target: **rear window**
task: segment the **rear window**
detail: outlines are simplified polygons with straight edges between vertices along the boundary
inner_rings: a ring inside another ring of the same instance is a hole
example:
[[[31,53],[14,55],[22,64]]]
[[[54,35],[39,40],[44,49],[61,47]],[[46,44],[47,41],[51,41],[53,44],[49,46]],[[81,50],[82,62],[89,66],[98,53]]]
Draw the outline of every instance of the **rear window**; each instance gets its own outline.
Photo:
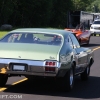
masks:
[[[93,24],[100,24],[100,21],[94,21]]]
[[[12,43],[28,43],[39,44],[54,45],[61,45],[62,41],[62,37],[58,35],[54,34],[47,34],[43,33],[45,34],[41,33],[11,33],[5,36],[5,37],[1,39],[1,42]]]

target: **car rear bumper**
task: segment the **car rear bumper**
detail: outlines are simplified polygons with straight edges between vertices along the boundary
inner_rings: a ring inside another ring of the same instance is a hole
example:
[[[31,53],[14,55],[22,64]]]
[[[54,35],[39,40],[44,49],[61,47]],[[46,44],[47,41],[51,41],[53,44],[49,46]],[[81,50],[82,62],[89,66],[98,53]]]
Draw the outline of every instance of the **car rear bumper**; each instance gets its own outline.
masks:
[[[27,72],[19,71],[15,72],[17,71],[7,71],[6,75],[7,74],[11,74],[12,76],[12,74],[19,75],[24,75],[22,76],[27,75],[40,76],[45,76],[49,77],[47,76],[52,77],[54,77],[58,74],[54,73],[50,72],[52,73],[48,72],[50,73],[42,72],[44,73],[40,72],[41,73],[33,72],[29,72],[25,71]]]
[[[27,60],[13,59],[0,59],[0,73],[1,73],[5,74],[3,73],[9,74],[24,75],[28,75],[43,76],[48,76],[53,77],[58,75],[61,76],[65,73],[61,73],[64,72],[66,72],[61,70],[60,72],[61,65],[58,61],[54,71],[45,71],[45,66],[46,68],[45,63],[45,61],[39,61]],[[20,68],[16,70],[17,69],[14,69],[14,65],[17,65],[15,67],[17,66],[20,67]],[[21,69],[21,68],[23,65],[25,69]]]
[[[100,30],[90,30],[91,34],[100,34]]]

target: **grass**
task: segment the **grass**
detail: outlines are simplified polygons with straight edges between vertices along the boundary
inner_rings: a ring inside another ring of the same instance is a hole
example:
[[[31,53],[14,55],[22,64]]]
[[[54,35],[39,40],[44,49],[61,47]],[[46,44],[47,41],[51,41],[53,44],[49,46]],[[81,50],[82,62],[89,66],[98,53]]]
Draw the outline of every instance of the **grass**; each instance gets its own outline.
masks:
[[[0,38],[1,38],[7,34],[9,32],[7,31],[0,31]]]

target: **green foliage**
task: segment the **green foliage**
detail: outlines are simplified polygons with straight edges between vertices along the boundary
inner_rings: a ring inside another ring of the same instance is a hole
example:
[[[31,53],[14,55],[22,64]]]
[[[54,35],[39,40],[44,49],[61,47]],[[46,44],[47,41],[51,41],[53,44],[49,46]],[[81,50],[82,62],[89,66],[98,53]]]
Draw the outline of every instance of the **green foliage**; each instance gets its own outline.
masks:
[[[7,34],[9,32],[7,31],[0,31],[0,38],[1,38]]]
[[[15,27],[49,27],[60,28],[64,28],[66,26],[67,22],[67,11],[72,10],[82,10],[87,11],[85,10],[92,11],[94,10],[91,8],[94,4],[97,5],[97,11],[99,11],[100,7],[100,0],[68,0],[0,0],[0,25],[5,24],[10,24]]]
[[[75,10],[86,11],[88,6],[95,0],[73,0],[73,2]]]
[[[50,26],[57,27],[62,28],[60,27],[65,27],[67,23],[67,12],[68,10],[72,10],[72,4],[71,0],[53,0],[56,2],[53,3],[52,16],[50,23]]]
[[[98,13],[100,12],[100,0],[92,0],[92,3],[88,6],[86,10],[89,11],[93,12]]]

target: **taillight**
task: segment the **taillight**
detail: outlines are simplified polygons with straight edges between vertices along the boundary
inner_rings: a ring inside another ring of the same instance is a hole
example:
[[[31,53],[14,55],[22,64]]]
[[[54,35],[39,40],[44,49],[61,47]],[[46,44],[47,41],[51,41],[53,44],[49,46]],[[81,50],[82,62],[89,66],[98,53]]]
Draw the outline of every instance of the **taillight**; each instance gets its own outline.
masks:
[[[55,67],[45,67],[45,71],[51,72],[55,72]]]
[[[48,61],[46,61],[45,66],[56,66],[56,62]]]
[[[46,61],[45,64],[45,71],[54,72],[57,64],[55,61]]]

